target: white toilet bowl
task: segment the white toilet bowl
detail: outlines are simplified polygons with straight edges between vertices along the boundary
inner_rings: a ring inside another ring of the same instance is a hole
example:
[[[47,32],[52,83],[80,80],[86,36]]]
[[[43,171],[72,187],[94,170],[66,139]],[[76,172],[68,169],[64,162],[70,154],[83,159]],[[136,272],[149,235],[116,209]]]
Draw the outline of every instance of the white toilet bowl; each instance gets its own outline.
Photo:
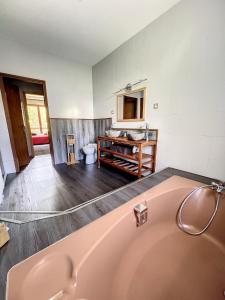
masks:
[[[86,145],[83,147],[83,151],[85,155],[85,163],[88,164],[92,164],[96,162],[97,158],[97,144],[93,143],[89,143],[91,144]]]

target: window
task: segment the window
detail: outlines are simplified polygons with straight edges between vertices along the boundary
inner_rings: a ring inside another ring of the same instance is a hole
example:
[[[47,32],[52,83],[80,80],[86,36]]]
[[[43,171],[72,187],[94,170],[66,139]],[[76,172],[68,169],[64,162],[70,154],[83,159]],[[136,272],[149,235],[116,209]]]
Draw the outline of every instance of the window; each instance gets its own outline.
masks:
[[[31,133],[37,133],[37,134],[41,133],[43,134],[48,132],[47,122],[46,113],[46,107],[43,105],[29,105],[31,104],[27,105],[29,120],[30,127],[31,131]]]

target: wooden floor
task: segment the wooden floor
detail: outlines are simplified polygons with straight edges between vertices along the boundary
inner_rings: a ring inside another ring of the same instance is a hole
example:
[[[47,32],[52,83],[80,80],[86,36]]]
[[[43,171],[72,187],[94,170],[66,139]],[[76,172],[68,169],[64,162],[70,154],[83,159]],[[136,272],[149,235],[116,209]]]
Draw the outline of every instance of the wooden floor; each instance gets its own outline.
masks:
[[[190,173],[171,168],[168,168],[162,171],[142,180],[138,180],[127,186],[108,195],[104,196],[96,202],[91,203],[86,206],[81,207],[76,211],[69,215],[60,216],[53,218],[19,225],[10,223],[6,223],[9,228],[11,238],[9,242],[0,249],[0,299],[5,299],[5,293],[7,273],[12,266],[62,238],[111,211],[130,200],[136,196],[160,183],[174,175],[176,175],[191,179],[204,183],[210,183],[212,179],[200,176]],[[52,203],[50,207],[65,208],[72,204],[77,203],[76,201],[91,197],[91,193],[100,193],[98,185],[102,186],[101,190],[107,190],[107,182],[110,176],[119,181],[123,178],[123,183],[130,182],[124,176],[113,171],[103,168],[96,170],[95,166],[87,166],[81,165],[74,168],[80,169],[80,173],[75,171],[68,172],[66,166],[61,166],[57,167],[55,172],[51,175],[47,174],[48,168],[45,172],[35,173],[38,179],[41,175],[45,174],[46,178],[53,177],[58,185],[58,181],[74,190],[79,183],[82,188],[81,196],[75,199],[77,200],[61,198],[65,200],[65,204],[58,202],[58,204]],[[13,193],[18,193],[18,196],[23,198],[22,194],[23,190],[26,191],[25,184],[23,176],[21,176],[21,183],[18,191]],[[34,199],[40,199],[40,195],[44,196],[42,191],[35,190],[37,194]],[[43,204],[39,207],[48,207],[47,200],[42,200]],[[50,185],[49,190],[50,195],[54,195],[55,191]],[[113,182],[110,188],[114,188],[118,187],[118,182]],[[90,180],[91,174],[97,178],[93,181]],[[9,185],[7,188],[8,197],[10,197]],[[11,180],[17,180],[18,177]],[[86,181],[84,179],[86,173]],[[95,176],[99,173],[99,177]],[[45,185],[45,189],[49,189]],[[70,178],[67,180],[64,178]],[[48,199],[52,199],[50,196]]]
[[[47,154],[50,154],[50,145],[48,144],[44,144],[42,145],[33,145],[34,150],[34,154],[35,156]]]
[[[135,178],[127,175],[126,173],[121,173],[113,169],[105,168],[103,165],[99,170],[96,164],[89,165],[85,165],[83,161],[78,164],[71,166],[64,164],[57,165],[53,168],[50,155],[39,155],[41,156],[36,156],[26,168],[18,174],[15,174],[8,176],[4,193],[4,198],[3,202],[0,206],[0,210],[44,210],[64,210],[75,206],[108,192],[118,188],[130,182],[135,180]]]

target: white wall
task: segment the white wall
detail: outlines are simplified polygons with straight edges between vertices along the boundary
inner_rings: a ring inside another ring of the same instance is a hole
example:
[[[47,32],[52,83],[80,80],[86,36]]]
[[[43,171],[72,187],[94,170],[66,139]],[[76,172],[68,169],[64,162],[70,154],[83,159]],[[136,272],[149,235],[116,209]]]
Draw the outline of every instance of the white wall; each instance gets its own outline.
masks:
[[[3,105],[1,91],[0,94],[0,151],[2,156],[2,160],[4,164],[4,168],[6,173],[13,173],[16,171],[12,152],[11,145],[9,137],[7,124],[6,121],[4,109]]]
[[[147,120],[152,128],[159,128],[159,136],[158,159],[157,165],[159,169],[169,166],[204,175],[225,179],[225,41],[225,0],[183,0],[177,5],[111,54],[102,61],[93,67],[94,113],[95,117],[111,116],[111,110],[116,111],[116,98],[112,93],[130,82],[147,77],[148,101]],[[117,123],[116,126],[133,127],[134,123]],[[153,109],[153,102],[159,102],[159,110]]]
[[[1,170],[0,168],[0,205],[3,199],[3,193],[4,187],[4,183]]]
[[[29,77],[37,79],[45,80],[47,85],[48,100],[50,117],[73,118],[93,118],[93,106],[92,83],[92,71],[90,66],[78,64],[74,62],[59,58],[55,56],[40,52],[33,48],[27,48],[9,39],[2,35],[0,35],[0,72]],[[1,132],[3,135],[4,147],[9,149],[8,140],[8,133],[5,129],[2,107],[2,101],[0,101],[0,112],[1,116],[0,123]],[[15,172],[15,170],[11,163],[12,159],[11,153],[9,150],[7,159],[3,161],[7,161],[7,165],[5,167],[7,173]]]
[[[68,117],[81,118],[93,118],[92,75],[91,67],[79,64],[72,61],[66,60],[38,51],[33,48],[27,48],[0,35],[0,72],[2,72],[40,79],[42,80],[46,80],[50,115],[50,117],[60,117],[64,118]]]

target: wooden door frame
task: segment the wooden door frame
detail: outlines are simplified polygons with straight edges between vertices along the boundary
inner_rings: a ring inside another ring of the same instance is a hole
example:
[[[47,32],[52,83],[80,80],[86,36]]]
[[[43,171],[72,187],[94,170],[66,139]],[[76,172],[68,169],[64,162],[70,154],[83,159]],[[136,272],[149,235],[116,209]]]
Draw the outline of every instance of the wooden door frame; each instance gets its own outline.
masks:
[[[47,91],[46,82],[43,80],[26,77],[10,74],[0,72],[0,88],[2,96],[3,105],[8,129],[9,135],[15,166],[16,172],[19,172],[20,170],[18,159],[17,157],[15,144],[13,134],[11,123],[8,106],[7,97],[5,90],[3,78],[10,78],[19,80],[30,83],[34,83],[42,85],[43,91],[44,100],[46,109],[47,120],[49,139],[50,148],[50,152],[52,160],[53,165],[55,164],[54,157],[54,152],[52,140],[52,135],[50,123],[50,118],[49,113],[48,102]]]
[[[29,123],[29,118],[27,106],[27,101],[25,93],[26,94],[23,90],[23,95],[24,107],[26,122],[27,128],[28,126],[28,131],[30,142],[32,154],[31,157],[33,158],[35,156],[34,153],[34,149],[32,140],[32,136],[31,129]]]

